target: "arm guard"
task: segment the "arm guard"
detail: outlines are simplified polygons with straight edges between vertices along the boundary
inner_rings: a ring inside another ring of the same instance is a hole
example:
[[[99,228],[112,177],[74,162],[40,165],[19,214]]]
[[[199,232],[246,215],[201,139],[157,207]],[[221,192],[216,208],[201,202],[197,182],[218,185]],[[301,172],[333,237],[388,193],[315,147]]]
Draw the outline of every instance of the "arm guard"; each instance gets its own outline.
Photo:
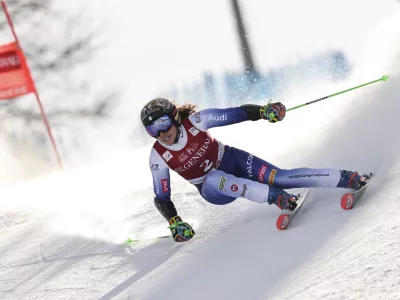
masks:
[[[159,212],[163,215],[164,218],[168,221],[172,218],[178,215],[175,207],[172,201],[170,200],[164,200],[156,198],[154,198],[154,203]]]
[[[239,106],[247,113],[248,119],[249,120],[254,121],[259,120],[261,119],[261,115],[260,108],[263,106],[251,104],[246,104]]]

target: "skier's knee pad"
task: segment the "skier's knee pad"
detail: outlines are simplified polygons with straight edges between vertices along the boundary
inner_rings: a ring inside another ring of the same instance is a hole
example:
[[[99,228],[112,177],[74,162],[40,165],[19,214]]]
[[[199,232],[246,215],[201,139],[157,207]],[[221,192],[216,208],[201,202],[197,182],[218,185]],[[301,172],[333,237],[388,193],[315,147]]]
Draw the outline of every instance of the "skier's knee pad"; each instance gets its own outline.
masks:
[[[235,197],[228,196],[221,193],[224,189],[226,184],[227,176],[225,172],[218,170],[211,170],[206,176],[204,181],[200,192],[203,198],[209,202],[213,204],[219,205],[223,205],[228,204],[234,201],[237,198]]]

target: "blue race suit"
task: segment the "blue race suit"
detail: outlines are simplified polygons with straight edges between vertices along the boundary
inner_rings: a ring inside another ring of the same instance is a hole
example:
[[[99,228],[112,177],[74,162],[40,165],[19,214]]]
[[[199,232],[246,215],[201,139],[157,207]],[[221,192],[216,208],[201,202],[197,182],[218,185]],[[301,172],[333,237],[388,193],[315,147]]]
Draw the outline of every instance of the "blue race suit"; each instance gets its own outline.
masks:
[[[170,180],[169,169],[172,169],[197,187],[203,198],[211,203],[219,205],[230,203],[239,197],[260,203],[268,202],[268,197],[270,190],[279,188],[286,189],[301,187],[337,187],[342,175],[339,170],[326,168],[322,169],[300,168],[286,170],[281,169],[266,161],[242,150],[223,144],[210,136],[207,129],[234,124],[249,120],[246,111],[240,107],[221,109],[205,109],[191,115],[183,121],[179,129],[180,135],[178,141],[170,146],[158,141],[153,146],[150,157],[150,168],[152,173],[154,192],[157,200],[170,201]]]

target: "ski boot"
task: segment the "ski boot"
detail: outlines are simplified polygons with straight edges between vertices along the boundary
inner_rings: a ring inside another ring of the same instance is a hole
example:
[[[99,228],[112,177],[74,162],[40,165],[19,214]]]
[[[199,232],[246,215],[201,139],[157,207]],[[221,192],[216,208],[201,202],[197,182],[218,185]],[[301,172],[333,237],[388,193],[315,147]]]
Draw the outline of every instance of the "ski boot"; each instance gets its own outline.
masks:
[[[356,191],[360,189],[367,184],[368,180],[371,177],[368,175],[361,175],[357,172],[342,170],[340,170],[341,174],[341,177],[337,187],[346,188],[348,188]]]
[[[277,205],[281,210],[288,210],[293,211],[296,209],[297,205],[296,200],[297,202],[298,197],[295,196],[288,193],[282,189],[271,186],[269,188],[268,203]]]

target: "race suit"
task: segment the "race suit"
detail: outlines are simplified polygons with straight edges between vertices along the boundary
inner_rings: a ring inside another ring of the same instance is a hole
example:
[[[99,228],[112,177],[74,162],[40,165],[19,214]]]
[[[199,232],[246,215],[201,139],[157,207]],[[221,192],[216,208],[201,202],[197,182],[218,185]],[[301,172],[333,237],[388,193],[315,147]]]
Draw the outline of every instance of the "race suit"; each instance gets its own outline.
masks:
[[[339,170],[326,168],[322,169],[301,168],[291,169],[281,169],[270,163],[245,151],[226,145],[211,136],[207,130],[211,128],[234,124],[249,120],[247,112],[241,107],[221,109],[207,109],[197,112],[182,120],[182,124],[179,129],[180,136],[177,142],[172,145],[167,145],[158,141],[154,143],[150,156],[150,167],[153,179],[153,184],[156,201],[162,205],[171,202],[170,174],[169,169],[173,170],[185,179],[196,186],[203,198],[211,203],[219,205],[230,203],[239,197],[245,198],[252,201],[261,203],[268,202],[269,186],[285,189],[301,187],[337,187],[341,174]],[[171,218],[175,211],[163,214],[165,218]]]

